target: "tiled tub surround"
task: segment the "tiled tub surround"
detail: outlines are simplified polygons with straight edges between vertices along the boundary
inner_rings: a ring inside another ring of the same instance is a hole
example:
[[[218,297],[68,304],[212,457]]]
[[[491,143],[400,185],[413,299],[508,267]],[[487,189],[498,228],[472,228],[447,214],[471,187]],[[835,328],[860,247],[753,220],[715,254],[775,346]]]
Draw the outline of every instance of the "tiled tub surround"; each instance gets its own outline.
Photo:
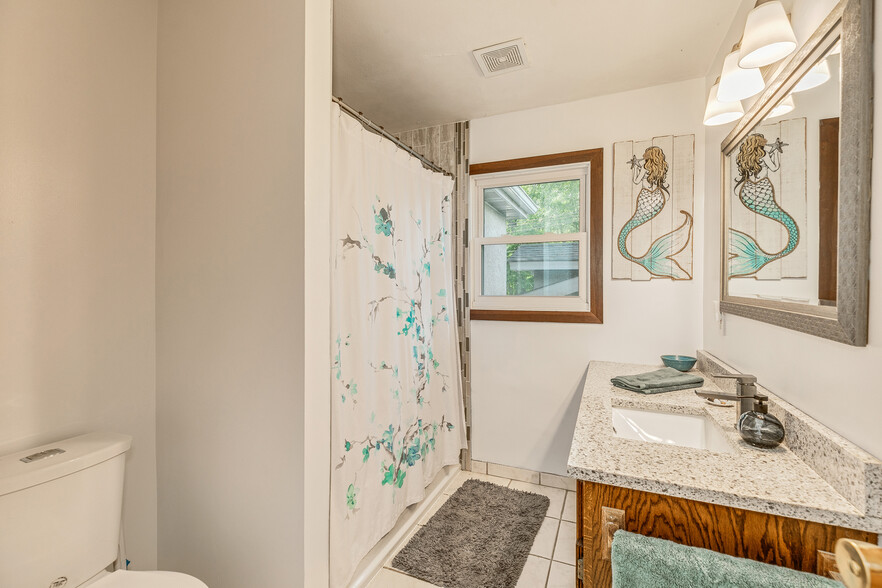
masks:
[[[592,361],[589,365],[568,463],[568,474],[579,479],[871,532],[882,532],[882,494],[878,491],[882,476],[882,463],[761,387],[759,391],[769,396],[770,413],[779,417],[788,429],[784,445],[774,449],[757,449],[746,444],[734,429],[735,409],[711,406],[689,389],[654,395],[644,395],[613,387],[609,382],[613,376],[636,374],[661,367],[644,365]],[[726,436],[735,451],[729,455],[705,450],[624,439],[614,436],[611,422],[613,406],[697,415],[709,416]],[[720,389],[704,369],[716,373],[735,373],[711,356],[701,353],[699,367],[705,379],[704,389]]]

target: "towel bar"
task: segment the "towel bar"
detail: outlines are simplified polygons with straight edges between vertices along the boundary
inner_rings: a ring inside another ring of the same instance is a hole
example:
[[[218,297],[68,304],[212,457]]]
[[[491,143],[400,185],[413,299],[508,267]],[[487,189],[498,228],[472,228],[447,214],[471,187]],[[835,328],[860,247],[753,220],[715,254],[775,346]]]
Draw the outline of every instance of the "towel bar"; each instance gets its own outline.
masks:
[[[839,539],[836,544],[836,561],[840,580],[849,588],[882,588],[882,547],[859,541],[848,539]]]

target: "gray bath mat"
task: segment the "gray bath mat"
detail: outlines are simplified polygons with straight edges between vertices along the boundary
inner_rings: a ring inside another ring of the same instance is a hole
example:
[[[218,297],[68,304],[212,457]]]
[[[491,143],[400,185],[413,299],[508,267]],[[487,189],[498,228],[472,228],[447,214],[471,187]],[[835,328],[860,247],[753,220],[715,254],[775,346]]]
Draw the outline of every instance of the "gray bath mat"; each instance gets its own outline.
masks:
[[[516,585],[549,506],[549,497],[511,489],[487,482],[468,479],[441,507],[393,559],[393,567],[430,583],[449,588],[512,588]]]

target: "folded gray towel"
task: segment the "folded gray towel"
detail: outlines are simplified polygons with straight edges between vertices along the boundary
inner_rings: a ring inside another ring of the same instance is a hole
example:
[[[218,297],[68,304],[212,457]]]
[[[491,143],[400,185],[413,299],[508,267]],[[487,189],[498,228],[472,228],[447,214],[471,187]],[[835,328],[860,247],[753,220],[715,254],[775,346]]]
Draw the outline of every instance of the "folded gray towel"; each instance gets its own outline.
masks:
[[[652,394],[699,387],[704,384],[704,379],[699,375],[681,372],[673,368],[666,367],[654,371],[634,375],[613,377],[610,381],[614,386],[636,392]]]
[[[648,537],[619,530],[614,533],[611,556],[612,564],[613,588],[759,588],[843,588],[838,582],[816,575],[746,559],[738,558],[700,548],[685,546],[670,541]]]

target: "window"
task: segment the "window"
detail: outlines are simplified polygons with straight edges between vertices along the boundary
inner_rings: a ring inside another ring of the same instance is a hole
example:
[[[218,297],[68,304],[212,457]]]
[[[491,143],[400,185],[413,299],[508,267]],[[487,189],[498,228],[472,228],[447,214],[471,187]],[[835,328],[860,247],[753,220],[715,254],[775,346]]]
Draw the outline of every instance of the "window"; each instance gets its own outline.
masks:
[[[498,320],[602,323],[602,230],[602,149],[591,150],[473,165],[470,167],[473,234],[471,244],[471,318],[475,320]]]

